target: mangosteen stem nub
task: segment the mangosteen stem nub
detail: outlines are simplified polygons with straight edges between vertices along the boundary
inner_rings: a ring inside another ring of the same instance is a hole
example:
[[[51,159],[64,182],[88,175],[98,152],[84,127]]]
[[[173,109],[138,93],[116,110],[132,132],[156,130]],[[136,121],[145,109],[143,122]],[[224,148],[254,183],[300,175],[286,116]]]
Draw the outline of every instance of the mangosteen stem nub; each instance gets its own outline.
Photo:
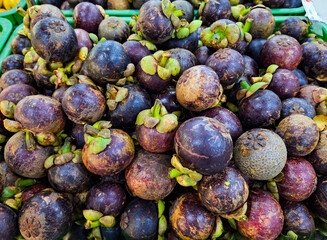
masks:
[[[267,182],[267,187],[268,189],[278,201],[279,199],[279,197],[277,185],[275,181],[272,180]]]

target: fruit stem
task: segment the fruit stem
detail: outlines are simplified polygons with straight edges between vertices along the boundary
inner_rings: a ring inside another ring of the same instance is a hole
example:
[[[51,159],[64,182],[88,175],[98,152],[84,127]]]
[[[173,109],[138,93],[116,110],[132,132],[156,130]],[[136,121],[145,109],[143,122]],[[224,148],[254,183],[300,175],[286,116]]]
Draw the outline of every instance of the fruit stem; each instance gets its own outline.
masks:
[[[161,117],[160,114],[162,104],[160,100],[158,98],[157,100],[156,98],[155,103],[153,107],[152,115],[154,118],[158,118],[159,119]]]
[[[167,51],[167,52],[162,53],[161,58],[159,64],[160,66],[165,67],[168,60],[171,55],[171,52]]]
[[[27,150],[31,152],[34,152],[36,148],[36,145],[34,137],[31,132],[27,131],[26,132],[25,138],[26,140]]]
[[[18,7],[16,11],[17,13],[23,17],[25,17],[27,13],[22,7]]]
[[[60,152],[58,153],[62,154],[67,153],[71,151],[71,143],[69,138],[66,138],[64,144],[60,150]]]
[[[251,86],[244,80],[240,82],[240,85],[242,89],[250,89]]]
[[[245,23],[242,29],[244,32],[249,32],[251,27],[253,23],[253,19],[249,18],[248,18]]]
[[[33,179],[19,179],[16,184],[17,187],[28,187],[33,185],[37,182]]]

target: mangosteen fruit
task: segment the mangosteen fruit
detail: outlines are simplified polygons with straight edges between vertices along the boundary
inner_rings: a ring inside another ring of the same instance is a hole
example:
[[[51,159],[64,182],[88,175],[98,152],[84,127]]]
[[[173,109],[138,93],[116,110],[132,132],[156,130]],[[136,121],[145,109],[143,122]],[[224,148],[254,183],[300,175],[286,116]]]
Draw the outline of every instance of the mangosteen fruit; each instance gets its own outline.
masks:
[[[19,54],[13,54],[4,58],[1,64],[1,69],[2,73],[6,73],[4,72],[15,69],[19,69],[23,70],[24,68],[23,64],[24,60],[24,56],[23,56]]]
[[[130,30],[129,27],[125,21],[121,18],[112,16],[113,17],[108,17],[101,21],[98,28],[98,35],[100,39],[104,38],[107,40],[113,40],[118,42],[123,43],[126,41],[130,34]]]
[[[1,203],[0,204],[0,239],[4,239],[13,240],[18,231],[17,216],[17,215],[14,210],[7,206]]]
[[[295,97],[286,99],[282,102],[281,117],[282,119],[292,114],[300,114],[308,116],[309,118],[313,118],[316,116],[316,112],[314,108],[309,102],[304,99],[300,98],[296,98]]]

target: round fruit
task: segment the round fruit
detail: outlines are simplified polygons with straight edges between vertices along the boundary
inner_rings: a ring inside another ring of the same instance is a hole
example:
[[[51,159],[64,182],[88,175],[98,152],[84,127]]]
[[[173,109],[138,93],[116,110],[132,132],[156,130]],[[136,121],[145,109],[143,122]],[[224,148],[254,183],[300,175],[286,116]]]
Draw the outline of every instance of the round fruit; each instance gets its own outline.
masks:
[[[0,239],[13,240],[18,230],[17,221],[17,216],[15,212],[9,207],[5,205],[0,203]]]
[[[325,175],[327,175],[327,130],[325,130],[320,133],[320,138],[318,144],[313,152],[312,152],[306,157],[308,161],[312,164],[315,169],[316,172]]]

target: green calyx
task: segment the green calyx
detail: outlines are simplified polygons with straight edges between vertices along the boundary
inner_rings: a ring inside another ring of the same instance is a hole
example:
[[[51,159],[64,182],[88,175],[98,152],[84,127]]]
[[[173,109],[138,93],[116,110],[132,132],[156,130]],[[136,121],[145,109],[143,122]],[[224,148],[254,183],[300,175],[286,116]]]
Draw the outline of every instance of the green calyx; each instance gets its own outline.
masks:
[[[244,5],[240,4],[238,5],[233,5],[231,8],[232,15],[237,21],[241,21],[251,10],[251,8],[249,8],[247,9]]]
[[[171,159],[171,163],[174,168],[171,170],[170,174],[170,178],[176,178],[177,182],[181,185],[187,187],[191,186],[194,187],[196,186],[198,182],[202,179],[202,174],[198,173],[197,172],[184,167],[183,167],[178,158],[176,154],[175,153]]]
[[[153,75],[158,74],[158,75],[161,79],[166,80],[171,78],[171,76],[175,76],[179,74],[180,70],[180,66],[179,61],[175,59],[170,57],[171,53],[168,51],[157,51],[157,52],[152,55],[154,56],[146,56],[142,58],[140,63],[141,65],[142,70],[146,73],[150,75]]]
[[[246,213],[247,211],[248,206],[246,201],[241,207],[232,212],[227,213],[219,215],[222,217],[228,219],[232,219],[238,221],[246,221],[247,219]]]
[[[268,181],[266,185],[267,189],[271,192],[276,199],[279,200],[279,197],[277,185],[275,181],[271,180],[272,181]]]
[[[8,119],[4,119],[3,122],[4,126],[6,129],[7,130],[11,132],[17,132],[23,130],[23,126],[18,122],[13,120]]]
[[[98,226],[109,228],[114,227],[116,223],[115,218],[115,217],[109,215],[105,216],[100,212],[95,210],[89,209],[85,210],[83,210],[83,215],[86,220],[85,227],[86,229],[90,229],[100,227]]]
[[[247,18],[245,24],[241,23],[243,22],[238,22],[236,23],[239,27],[241,31],[241,35],[242,37],[241,39],[246,41],[247,45],[248,44],[252,41],[252,36],[249,32],[253,23],[253,19],[248,18],[248,20]]]
[[[14,118],[14,112],[16,105],[12,102],[5,100],[4,100],[0,102],[0,110],[3,115],[8,118]]]
[[[108,121],[101,121],[97,122],[91,126],[89,125],[85,125],[84,128],[84,133],[85,143],[88,144],[88,151],[92,154],[97,154],[103,151],[111,142],[111,135],[110,131],[111,123]]]
[[[28,52],[24,55],[24,63],[27,64],[31,64],[37,62],[39,58],[39,56],[34,49],[35,48],[30,48]]]
[[[161,200],[159,200],[156,202],[158,206],[158,217],[159,221],[158,226],[158,239],[164,239],[164,235],[167,229],[168,223],[167,225],[167,220],[164,214],[165,208],[165,202]]]
[[[185,12],[181,10],[177,10],[177,7],[173,4],[172,4],[170,0],[162,0],[162,10],[165,16],[170,19],[175,29],[177,29],[181,26],[181,22],[179,18],[181,16],[185,15]]]
[[[201,40],[204,45],[216,49],[224,48],[230,45],[232,45],[238,42],[241,35],[241,30],[238,25],[234,24],[227,24],[223,21],[219,20],[215,22],[209,27],[204,29],[201,33]]]
[[[223,234],[224,230],[223,223],[220,217],[218,216],[216,216],[215,226],[211,234],[211,239],[216,239],[218,238]]]
[[[184,19],[182,19],[181,21],[180,19],[181,25],[178,29],[177,28],[173,34],[173,38],[176,37],[179,39],[185,38],[189,36],[190,34],[194,32],[199,28],[201,27],[202,23],[202,21],[200,20],[195,20],[190,23],[189,23]]]
[[[138,19],[138,16],[134,14],[130,17],[133,19],[129,22],[129,26],[132,31],[135,32],[136,23]]]
[[[139,113],[136,120],[136,125],[143,125],[148,128],[156,128],[156,130],[160,133],[167,133],[172,131],[175,130],[178,125],[178,117],[174,114],[173,113],[169,114],[164,106],[161,102],[160,100],[156,99],[154,106],[150,109],[144,110]]]
[[[142,34],[141,33],[141,32],[136,33],[138,34],[132,34],[128,37],[127,41],[138,41],[150,51],[156,51],[157,49],[156,45],[149,41],[144,39]]]
[[[112,84],[107,84],[107,89],[106,93],[107,105],[110,111],[114,111],[116,108],[119,102],[121,102],[128,97],[128,89],[123,87],[119,87]]]

